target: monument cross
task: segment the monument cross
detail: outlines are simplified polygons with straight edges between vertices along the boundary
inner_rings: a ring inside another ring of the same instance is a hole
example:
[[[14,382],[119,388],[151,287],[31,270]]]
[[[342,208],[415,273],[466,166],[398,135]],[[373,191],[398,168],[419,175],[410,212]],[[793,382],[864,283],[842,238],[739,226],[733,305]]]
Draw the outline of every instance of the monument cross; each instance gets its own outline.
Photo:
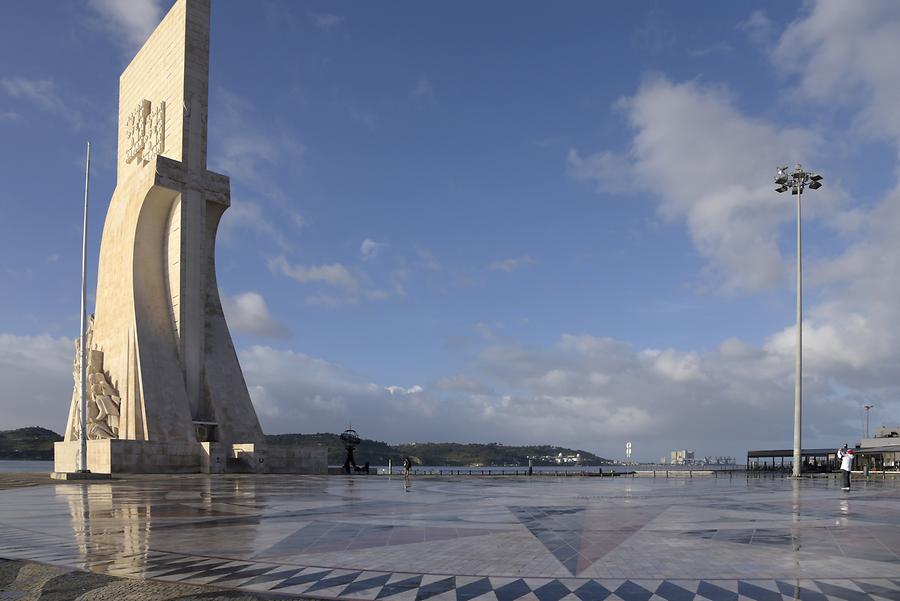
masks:
[[[229,177],[207,170],[207,131],[210,18],[210,0],[177,0],[120,77],[117,181],[104,226],[100,255],[96,309],[86,334],[87,362],[89,466],[92,471],[221,471],[229,460],[242,459],[247,469],[268,469],[262,433],[222,311],[215,271],[215,239],[219,221],[230,204]],[[281,471],[325,471],[324,452],[278,449]],[[56,446],[56,472],[69,471],[70,445],[79,441],[80,413],[74,394],[64,441]],[[288,454],[295,459],[295,466],[284,466]],[[76,368],[76,390],[81,384]]]

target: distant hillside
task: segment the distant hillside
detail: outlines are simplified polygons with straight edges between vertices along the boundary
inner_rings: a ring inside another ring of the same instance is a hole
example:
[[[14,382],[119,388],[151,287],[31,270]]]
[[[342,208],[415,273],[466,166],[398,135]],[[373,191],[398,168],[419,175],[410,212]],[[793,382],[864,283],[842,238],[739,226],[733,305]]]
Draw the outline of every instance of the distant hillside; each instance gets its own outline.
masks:
[[[514,446],[495,443],[480,444],[440,443],[412,443],[394,447],[403,455],[417,458],[418,463],[425,465],[468,466],[527,466],[529,457],[534,457],[534,465],[556,465],[555,459],[560,453],[564,456],[580,455],[580,465],[600,465],[611,463],[611,461],[583,450],[575,450],[563,447],[544,445]]]
[[[580,454],[582,465],[603,465],[611,461],[586,451],[546,445],[526,446],[509,446],[496,443],[481,444],[439,443],[415,443],[391,446],[384,442],[363,439],[355,451],[355,458],[360,465],[368,461],[372,465],[387,465],[389,459],[398,466],[407,455],[418,465],[475,466],[527,466],[529,457],[536,457],[534,465],[554,465],[553,457]],[[0,432],[0,459],[18,459],[53,460],[53,443],[62,440],[62,436],[50,430],[38,426]],[[341,465],[345,460],[346,452],[338,434],[326,433],[294,434],[266,435],[266,441],[271,444],[319,444],[327,448],[329,465]]]
[[[338,434],[326,433],[317,433],[315,434],[294,434],[266,435],[266,441],[271,444],[320,444],[328,449],[327,458],[329,465],[342,465],[346,458],[346,451],[340,439]],[[404,455],[399,451],[383,442],[363,439],[354,452],[354,456],[360,466],[367,461],[372,465],[387,465],[389,458],[396,465],[402,462]]]
[[[481,444],[439,443],[416,443],[392,446],[383,442],[363,439],[353,453],[359,465],[367,461],[373,465],[387,465],[389,458],[396,466],[407,456],[420,465],[473,466],[527,466],[529,457],[536,457],[534,465],[555,465],[551,457],[581,454],[581,465],[604,465],[612,461],[585,451],[547,445],[525,446],[509,446],[496,443]],[[333,465],[343,464],[346,452],[338,434],[318,433],[314,434],[298,434],[266,435],[266,441],[272,444],[320,444],[328,448],[328,464]]]
[[[53,460],[53,442],[62,441],[63,437],[53,431],[39,427],[28,427],[15,430],[0,431],[0,459]]]

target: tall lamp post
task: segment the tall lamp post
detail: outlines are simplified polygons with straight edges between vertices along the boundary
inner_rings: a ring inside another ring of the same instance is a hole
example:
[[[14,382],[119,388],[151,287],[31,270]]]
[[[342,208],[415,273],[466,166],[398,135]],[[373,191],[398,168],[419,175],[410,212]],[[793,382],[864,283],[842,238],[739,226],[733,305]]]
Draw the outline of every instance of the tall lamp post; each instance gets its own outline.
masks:
[[[864,406],[866,413],[865,438],[869,438],[869,415],[870,409],[875,406],[872,404],[865,404]]]
[[[797,258],[796,281],[797,292],[796,297],[796,330],[797,334],[795,364],[795,390],[793,453],[792,473],[793,477],[801,477],[801,428],[802,406],[802,239],[801,218],[802,194],[807,185],[812,191],[821,187],[822,176],[818,174],[804,171],[801,165],[797,164],[794,170],[789,172],[787,166],[778,168],[775,180],[777,192],[781,193],[791,190],[792,194],[797,196]]]
[[[79,350],[80,368],[80,436],[79,473],[89,473],[87,454],[87,418],[86,395],[87,386],[86,377],[86,283],[87,251],[88,202],[90,167],[90,141],[87,145],[84,199],[82,259],[81,304],[80,327],[80,346]]]

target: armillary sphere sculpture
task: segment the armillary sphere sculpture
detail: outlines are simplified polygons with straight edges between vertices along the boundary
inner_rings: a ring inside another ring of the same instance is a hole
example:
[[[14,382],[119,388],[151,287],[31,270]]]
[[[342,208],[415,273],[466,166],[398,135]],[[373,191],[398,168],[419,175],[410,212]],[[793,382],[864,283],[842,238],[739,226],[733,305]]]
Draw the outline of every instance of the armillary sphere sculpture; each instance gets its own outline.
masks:
[[[340,438],[344,445],[347,452],[347,456],[343,468],[346,473],[351,473],[351,466],[353,471],[363,471],[368,472],[368,462],[363,469],[360,468],[356,465],[353,454],[355,447],[359,445],[361,441],[356,431],[351,428],[349,428],[340,435]]]

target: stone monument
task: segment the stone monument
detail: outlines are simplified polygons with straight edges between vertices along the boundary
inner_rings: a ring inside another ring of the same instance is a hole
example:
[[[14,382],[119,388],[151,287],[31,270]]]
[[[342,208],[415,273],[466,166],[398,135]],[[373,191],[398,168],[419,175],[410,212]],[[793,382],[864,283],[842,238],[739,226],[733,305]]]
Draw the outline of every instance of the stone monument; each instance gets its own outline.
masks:
[[[219,221],[230,204],[230,178],[206,169],[210,15],[210,0],[178,0],[120,76],[118,135],[117,182],[106,217],[100,251],[95,315],[90,319],[87,335],[87,406],[88,470],[100,473],[133,472],[267,471],[301,473],[327,473],[325,448],[267,446],[242,373],[221,306],[215,274],[215,241]],[[77,469],[80,432],[80,364],[76,351],[75,390],[63,441],[55,446],[55,471],[68,473]]]

